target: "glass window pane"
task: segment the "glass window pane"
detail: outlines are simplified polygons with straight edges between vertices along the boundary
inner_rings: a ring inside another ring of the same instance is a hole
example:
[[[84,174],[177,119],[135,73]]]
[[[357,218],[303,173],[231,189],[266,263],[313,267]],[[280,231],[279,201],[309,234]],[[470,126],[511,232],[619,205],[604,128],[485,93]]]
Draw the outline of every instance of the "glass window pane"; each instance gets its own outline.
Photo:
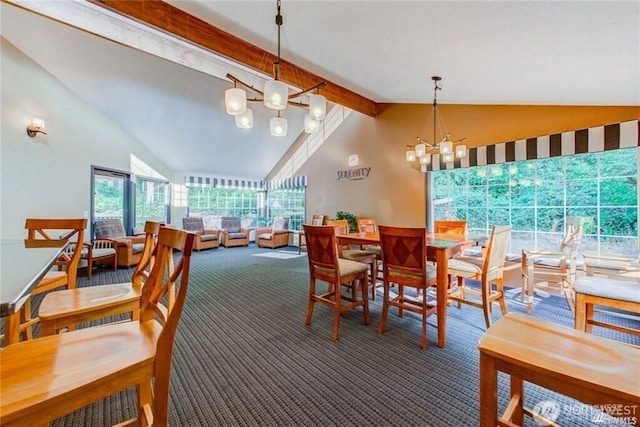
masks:
[[[569,206],[597,206],[598,182],[596,179],[585,179],[583,180],[569,180],[566,184],[567,188],[566,205]]]
[[[633,206],[637,205],[637,176],[629,177],[612,178],[602,179],[601,183],[600,200],[601,205],[606,206]]]

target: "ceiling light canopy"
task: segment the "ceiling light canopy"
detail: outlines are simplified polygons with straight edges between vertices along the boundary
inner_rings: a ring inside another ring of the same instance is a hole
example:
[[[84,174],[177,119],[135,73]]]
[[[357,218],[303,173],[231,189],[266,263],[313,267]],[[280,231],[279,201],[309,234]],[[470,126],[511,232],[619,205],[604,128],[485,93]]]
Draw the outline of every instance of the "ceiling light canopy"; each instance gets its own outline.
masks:
[[[235,116],[236,127],[247,129],[253,128],[253,114],[247,106],[247,101],[262,101],[265,107],[278,111],[277,115],[270,120],[270,131],[273,136],[285,136],[287,132],[287,119],[281,116],[281,111],[285,110],[289,104],[308,109],[304,119],[304,128],[307,133],[312,133],[317,131],[326,114],[326,98],[318,93],[320,88],[326,85],[324,81],[301,91],[289,94],[289,86],[279,79],[281,52],[281,27],[283,23],[283,18],[280,12],[281,6],[281,1],[277,0],[277,13],[275,19],[277,27],[277,59],[273,65],[274,74],[273,79],[265,82],[263,92],[228,73],[227,77],[234,83],[234,87],[225,91],[225,105],[228,114]],[[248,89],[259,95],[253,98],[248,98],[244,88]],[[297,99],[303,96],[309,96],[308,105]]]
[[[405,154],[406,161],[411,162],[419,160],[422,172],[427,172],[427,166],[431,161],[431,156],[435,154],[441,154],[443,162],[451,162],[456,158],[461,158],[466,156],[467,149],[465,144],[460,144],[467,138],[463,138],[453,141],[449,140],[450,136],[438,111],[437,96],[437,91],[442,89],[440,85],[441,77],[433,75],[434,87],[433,113],[430,117],[426,125],[422,137],[417,137],[417,145],[407,145],[408,149]],[[427,134],[430,129],[433,129],[432,138],[429,143]],[[438,124],[440,124],[440,132],[438,132]]]

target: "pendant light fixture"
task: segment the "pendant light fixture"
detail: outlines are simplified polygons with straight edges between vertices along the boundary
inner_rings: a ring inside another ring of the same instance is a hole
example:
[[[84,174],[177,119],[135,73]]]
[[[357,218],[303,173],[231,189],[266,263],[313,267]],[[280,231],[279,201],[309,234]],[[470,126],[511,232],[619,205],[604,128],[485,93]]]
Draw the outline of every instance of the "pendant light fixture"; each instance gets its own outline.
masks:
[[[225,104],[227,113],[236,117],[236,126],[242,128],[249,129],[253,127],[253,114],[247,106],[247,101],[262,101],[265,107],[276,110],[277,115],[270,119],[270,131],[273,136],[286,136],[288,125],[286,117],[281,116],[281,112],[285,110],[289,104],[308,109],[304,119],[304,128],[306,133],[312,133],[318,130],[326,115],[326,98],[318,93],[319,89],[327,84],[324,81],[307,89],[289,94],[289,85],[280,80],[281,40],[281,29],[283,22],[283,18],[281,14],[281,0],[277,0],[277,13],[275,19],[277,27],[277,58],[273,65],[273,79],[265,82],[263,92],[228,73],[227,77],[235,84],[233,88],[227,89],[225,93]],[[236,86],[241,86],[258,94],[256,98],[248,98],[245,90]],[[297,99],[303,96],[309,96],[308,105]]]
[[[406,145],[410,149],[405,152],[405,158],[407,162],[412,162],[419,160],[422,172],[427,172],[427,165],[431,163],[431,156],[435,154],[439,154],[444,162],[451,162],[456,158],[466,157],[467,149],[466,145],[460,144],[467,139],[463,138],[453,141],[449,140],[450,136],[443,124],[443,121],[438,112],[437,95],[437,91],[442,89],[439,83],[442,79],[438,76],[433,76],[432,79],[434,83],[434,97],[432,114],[427,122],[422,137],[417,137],[417,145]],[[428,142],[427,133],[431,126],[433,130],[432,139]],[[440,133],[438,133],[438,126],[439,122],[441,125]]]

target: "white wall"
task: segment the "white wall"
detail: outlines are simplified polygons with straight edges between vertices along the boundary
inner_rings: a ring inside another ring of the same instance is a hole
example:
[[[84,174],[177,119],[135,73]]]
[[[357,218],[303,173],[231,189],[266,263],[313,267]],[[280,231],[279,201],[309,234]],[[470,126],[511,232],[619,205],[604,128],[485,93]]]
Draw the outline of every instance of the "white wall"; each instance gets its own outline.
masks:
[[[84,102],[52,76],[3,38],[1,38],[1,77],[0,186],[0,238],[25,238],[24,222],[26,217],[82,217],[90,208],[91,197],[90,193],[91,165],[130,171],[130,154],[134,154],[169,179],[173,179],[174,173],[137,141],[94,108]],[[26,133],[26,128],[34,116],[45,119],[47,136],[41,134],[31,139]]]

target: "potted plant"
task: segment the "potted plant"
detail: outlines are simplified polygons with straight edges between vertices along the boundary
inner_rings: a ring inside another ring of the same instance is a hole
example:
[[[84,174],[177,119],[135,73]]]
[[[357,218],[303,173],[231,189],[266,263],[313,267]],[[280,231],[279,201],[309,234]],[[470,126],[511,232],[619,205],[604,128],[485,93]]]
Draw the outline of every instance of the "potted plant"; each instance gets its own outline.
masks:
[[[348,221],[349,225],[349,231],[352,232],[356,232],[358,231],[357,226],[357,218],[354,214],[347,211],[338,211],[336,214],[336,219],[343,219]]]

